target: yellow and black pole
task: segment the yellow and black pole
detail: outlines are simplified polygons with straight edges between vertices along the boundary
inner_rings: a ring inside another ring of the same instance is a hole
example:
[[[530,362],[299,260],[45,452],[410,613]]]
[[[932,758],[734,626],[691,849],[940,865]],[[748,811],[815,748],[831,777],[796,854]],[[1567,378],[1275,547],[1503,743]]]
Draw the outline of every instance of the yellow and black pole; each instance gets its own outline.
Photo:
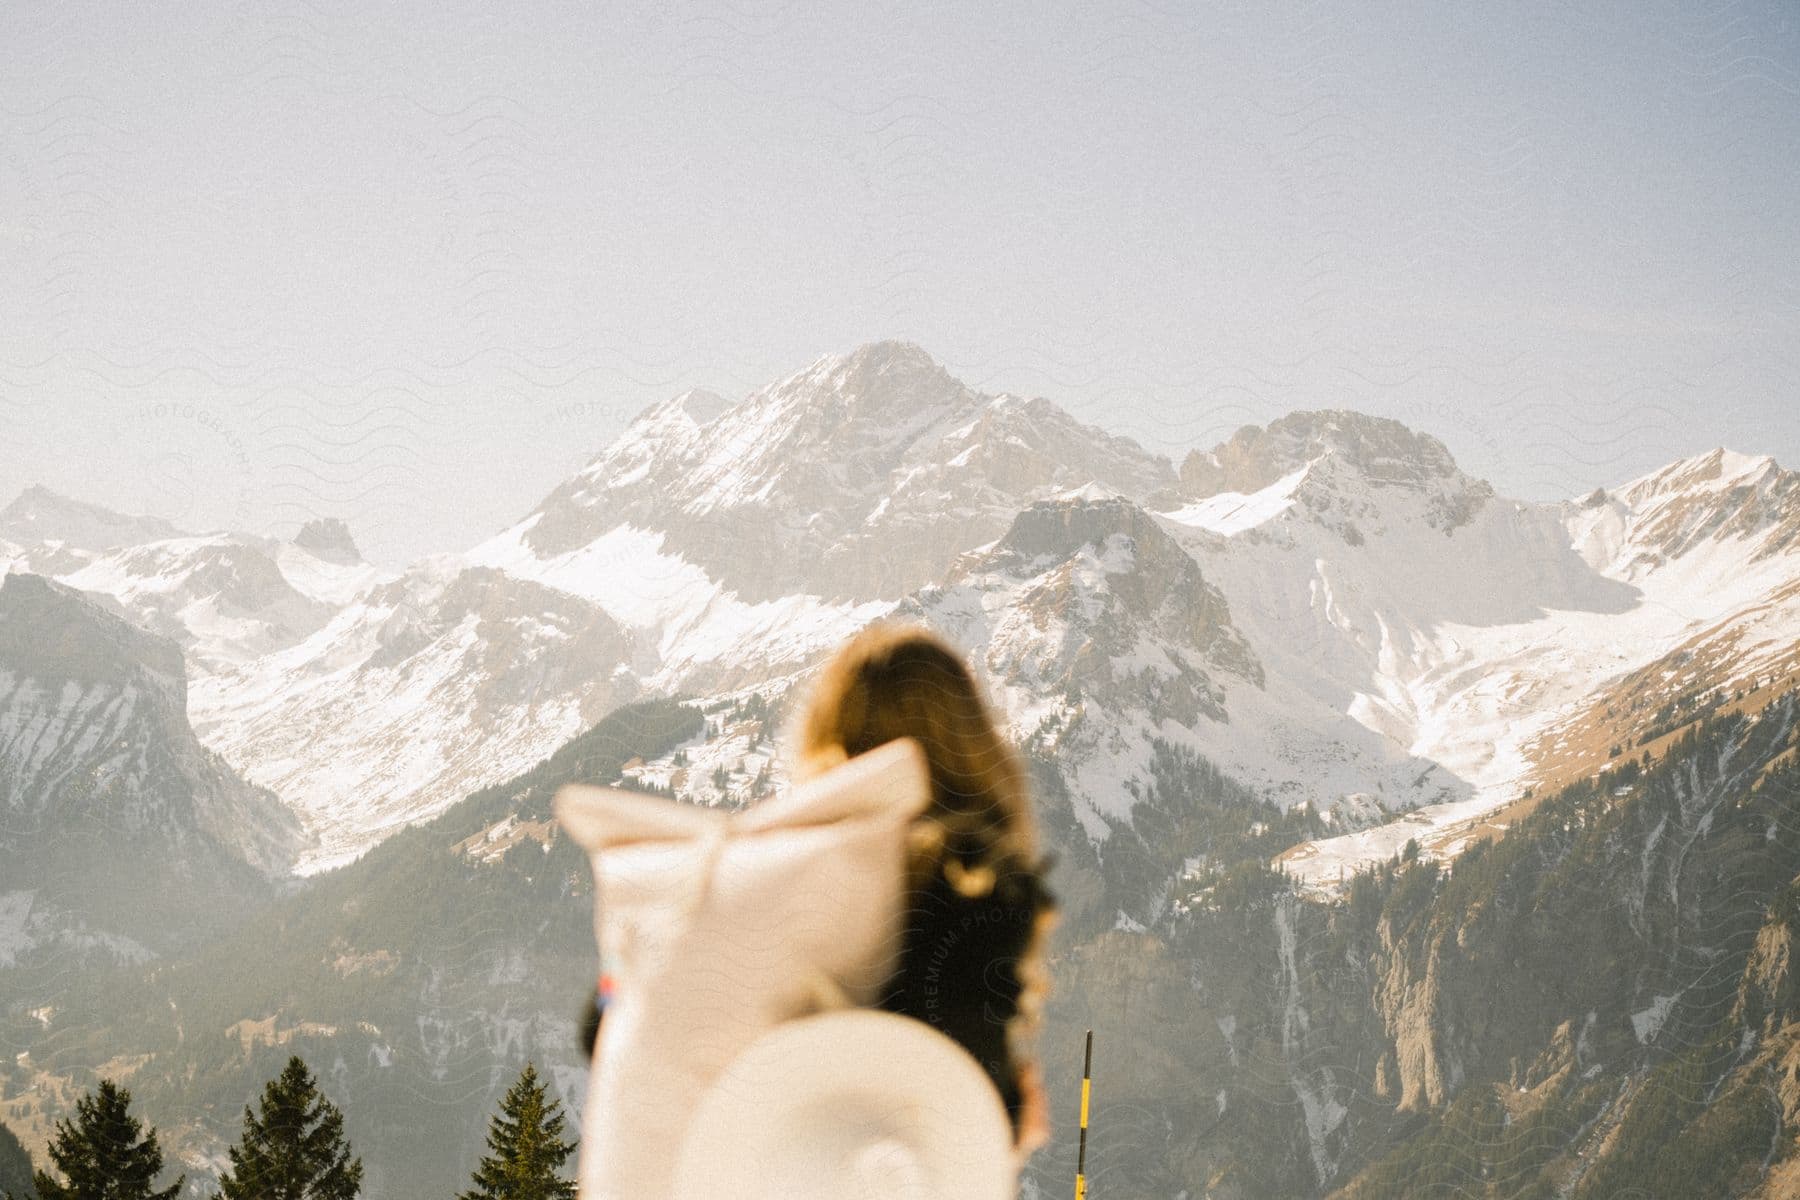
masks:
[[[1086,1035],[1080,1109],[1080,1127],[1077,1171],[1075,1185],[1074,1200],[1086,1200],[1085,1160],[1089,1118],[1093,1035],[1090,1029]]]

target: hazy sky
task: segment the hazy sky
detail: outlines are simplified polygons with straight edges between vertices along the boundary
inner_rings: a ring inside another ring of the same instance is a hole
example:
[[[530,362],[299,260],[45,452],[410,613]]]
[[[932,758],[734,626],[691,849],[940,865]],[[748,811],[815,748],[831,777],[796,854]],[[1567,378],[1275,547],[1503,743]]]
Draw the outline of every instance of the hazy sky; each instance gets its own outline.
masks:
[[[380,562],[468,546],[526,511],[644,405],[693,384],[738,395],[827,353],[886,336],[915,339],[971,385],[1036,393],[1173,454],[1300,407],[1353,407],[1397,417],[1444,438],[1466,468],[1519,497],[1570,495],[1720,443],[1800,463],[1800,8],[1790,4],[1139,4],[859,6],[735,0],[683,10],[594,3],[120,5],[14,0],[0,19],[0,493],[34,483],[189,525],[290,533],[309,514],[344,516]]]

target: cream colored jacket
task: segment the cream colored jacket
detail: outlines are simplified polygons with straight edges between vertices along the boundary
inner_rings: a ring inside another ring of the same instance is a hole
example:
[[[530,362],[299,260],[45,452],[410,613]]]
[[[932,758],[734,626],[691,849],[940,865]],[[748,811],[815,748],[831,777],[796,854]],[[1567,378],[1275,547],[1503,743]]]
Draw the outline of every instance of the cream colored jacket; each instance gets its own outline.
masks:
[[[562,826],[590,855],[596,883],[596,930],[603,964],[616,984],[598,1042],[584,1113],[578,1178],[582,1200],[743,1200],[756,1196],[1001,1199],[1015,1189],[1010,1130],[999,1096],[974,1060],[948,1039],[915,1020],[865,1010],[894,969],[901,934],[906,830],[930,802],[926,764],[917,743],[899,740],[852,759],[774,799],[735,815],[614,789],[572,786],[558,793],[556,811]]]

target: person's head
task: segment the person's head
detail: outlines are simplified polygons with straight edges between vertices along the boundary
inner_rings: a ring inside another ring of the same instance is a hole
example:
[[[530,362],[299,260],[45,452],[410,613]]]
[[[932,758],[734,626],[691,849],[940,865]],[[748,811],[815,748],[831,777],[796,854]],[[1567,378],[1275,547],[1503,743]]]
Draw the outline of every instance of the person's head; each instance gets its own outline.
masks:
[[[980,1004],[980,1020],[992,1021],[990,1002],[1004,999],[1006,1067],[982,1059],[1008,1102],[1019,1143],[1028,1151],[1043,1143],[1047,1126],[1031,1056],[1024,1046],[1039,1018],[1049,985],[1042,956],[1045,938],[1054,920],[1054,900],[1044,884],[1045,861],[1039,860],[1023,765],[995,722],[975,680],[957,652],[926,629],[882,622],[853,637],[821,670],[790,733],[794,777],[802,781],[896,739],[914,739],[924,750],[932,795],[928,810],[912,824],[906,873],[909,892],[917,899],[943,882],[994,919],[983,927],[1006,962],[972,980],[964,1001]],[[901,959],[898,1011],[925,1018],[906,1004],[916,991],[903,982],[907,974],[938,969],[916,957]],[[943,911],[938,900],[914,910],[921,918]]]
[[[795,729],[795,776],[803,779],[892,740],[911,737],[924,748],[934,796],[925,822],[927,843],[916,848],[941,859],[952,884],[978,889],[990,885],[995,875],[1033,863],[1037,850],[1022,766],[993,719],[973,676],[953,649],[925,629],[896,623],[879,623],[857,634],[826,664],[816,680]]]

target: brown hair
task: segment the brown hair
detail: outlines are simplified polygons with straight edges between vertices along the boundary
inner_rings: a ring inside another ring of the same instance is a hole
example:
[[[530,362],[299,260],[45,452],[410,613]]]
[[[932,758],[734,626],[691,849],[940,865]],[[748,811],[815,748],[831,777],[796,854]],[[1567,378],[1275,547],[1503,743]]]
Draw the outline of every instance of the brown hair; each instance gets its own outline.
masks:
[[[1036,835],[1027,798],[1023,767],[999,730],[973,676],[951,646],[921,627],[879,622],[855,636],[822,668],[796,729],[796,775],[805,776],[898,738],[914,738],[926,752],[933,797],[914,839],[914,867],[925,868],[940,859],[947,877],[959,891],[976,895],[992,886],[994,876],[1035,865]]]
[[[1047,1137],[1047,1119],[1032,1057],[1024,1044],[1036,1029],[1049,988],[1042,952],[1056,913],[1044,880],[1022,762],[1004,738],[967,666],[949,645],[921,627],[881,622],[854,636],[823,668],[793,729],[794,775],[801,779],[899,738],[914,738],[925,750],[932,792],[931,806],[912,826],[905,877],[910,900],[906,946],[881,1007],[929,1021],[969,1049],[996,1083],[1020,1144],[1029,1152]],[[982,933],[969,936],[970,921],[953,904],[975,905],[995,919],[973,923]],[[935,981],[942,972],[965,975],[960,987]],[[944,886],[960,899],[946,907]]]

